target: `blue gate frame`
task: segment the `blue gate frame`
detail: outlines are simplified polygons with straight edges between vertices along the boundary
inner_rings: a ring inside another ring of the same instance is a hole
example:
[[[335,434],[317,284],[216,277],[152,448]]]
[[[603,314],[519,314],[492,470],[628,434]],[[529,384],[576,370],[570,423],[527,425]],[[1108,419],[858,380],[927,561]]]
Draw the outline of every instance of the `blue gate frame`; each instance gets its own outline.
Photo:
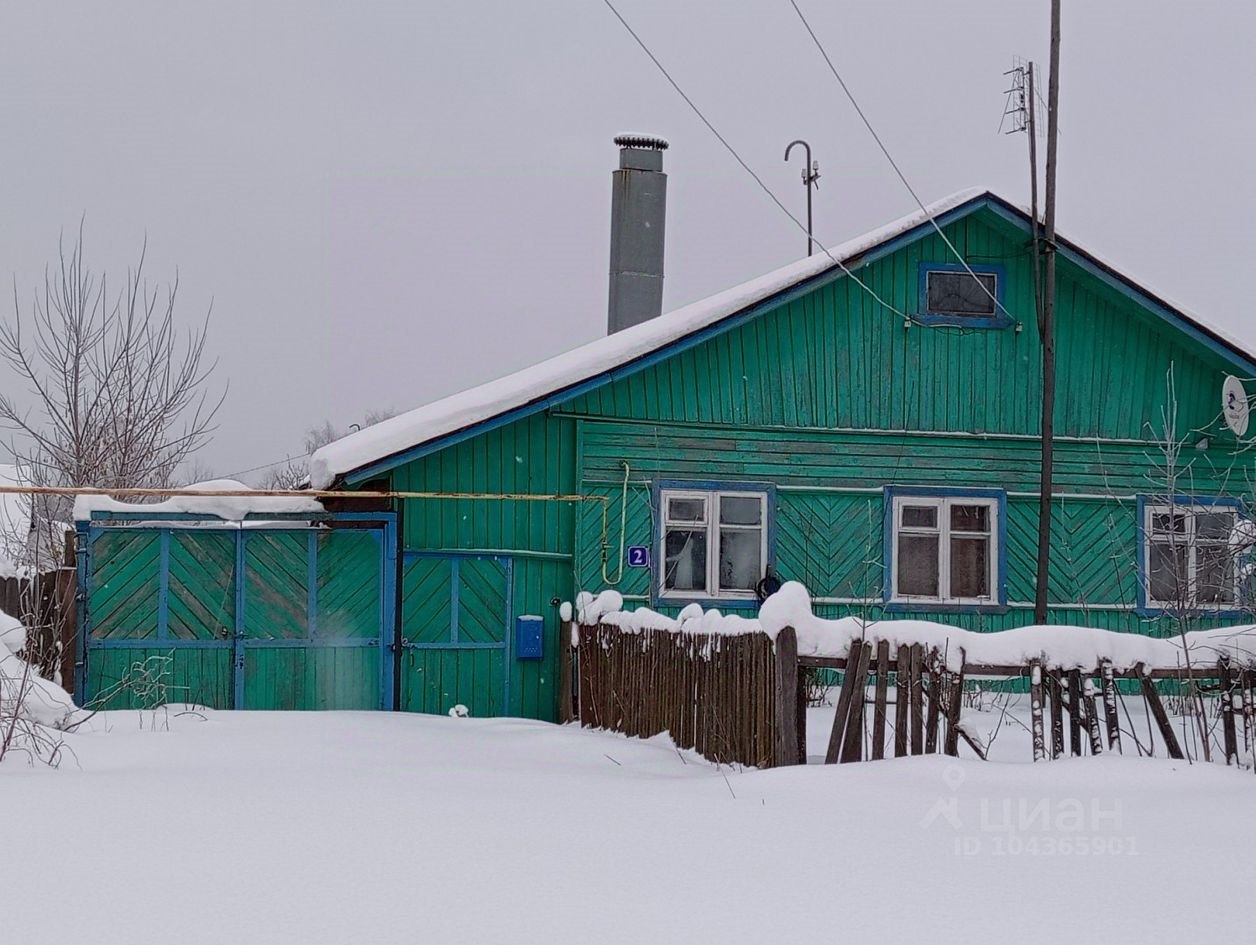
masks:
[[[159,647],[172,649],[232,649],[232,709],[244,705],[244,653],[251,643],[259,647],[284,646],[281,640],[246,640],[244,633],[247,600],[245,592],[245,549],[248,535],[257,530],[213,516],[189,513],[93,511],[90,521],[76,521],[77,553],[77,639],[75,699],[82,705],[86,697],[88,659],[91,651],[106,649],[138,649]],[[168,637],[169,538],[173,529],[181,523],[209,523],[221,525],[220,532],[233,532],[235,549],[235,595],[232,633],[228,640],[192,640]],[[92,574],[92,542],[98,535],[115,528],[156,532],[159,536],[160,575],[156,637],[144,639],[91,640],[90,582]],[[381,542],[380,634],[378,638],[299,640],[287,645],[379,648],[380,710],[395,709],[394,677],[398,562],[397,557],[397,515],[393,512],[334,512],[330,513],[249,513],[242,522],[275,522],[309,526],[353,522],[374,523]],[[316,567],[317,529],[309,528],[308,560],[311,575]],[[311,587],[310,621],[316,620],[315,596]],[[135,523],[110,526],[104,522]]]

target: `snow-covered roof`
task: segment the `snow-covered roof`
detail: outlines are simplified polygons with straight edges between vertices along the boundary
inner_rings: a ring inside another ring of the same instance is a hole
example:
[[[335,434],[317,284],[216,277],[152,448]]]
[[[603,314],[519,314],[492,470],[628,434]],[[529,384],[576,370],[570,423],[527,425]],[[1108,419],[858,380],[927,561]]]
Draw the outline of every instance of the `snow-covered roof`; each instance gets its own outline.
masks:
[[[106,495],[89,494],[76,496],[73,515],[76,521],[90,520],[94,512],[158,514],[189,514],[213,517],[227,521],[241,521],[251,514],[323,513],[324,507],[316,499],[307,497],[257,495],[255,490],[240,481],[221,478],[180,487],[184,491],[203,495],[176,495],[159,502],[147,503],[135,503],[116,500]]]
[[[811,277],[835,267],[831,257],[845,262],[984,193],[979,188],[958,192],[916,212],[829,249],[827,255],[819,253],[742,284],[608,336],[603,337],[515,373],[444,398],[377,423],[324,446],[313,454],[309,463],[313,488],[326,489],[337,477],[407,449],[492,418],[544,396],[589,379],[666,346]]]
[[[808,279],[838,268],[833,260],[848,264],[875,248],[969,202],[987,197],[1029,219],[1029,211],[980,188],[960,191],[876,229],[740,285],[574,349],[504,377],[452,395],[374,424],[319,448],[310,458],[310,478],[313,489],[327,489],[341,476],[492,419],[592,379],[680,341]],[[1240,343],[1160,296],[1139,286],[1096,257],[1060,237],[1059,242],[1159,302],[1245,359],[1253,359]]]

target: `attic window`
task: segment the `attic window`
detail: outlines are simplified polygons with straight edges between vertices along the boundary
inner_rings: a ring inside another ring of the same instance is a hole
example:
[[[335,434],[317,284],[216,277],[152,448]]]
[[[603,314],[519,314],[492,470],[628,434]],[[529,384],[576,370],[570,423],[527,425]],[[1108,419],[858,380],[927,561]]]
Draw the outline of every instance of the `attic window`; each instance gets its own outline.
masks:
[[[966,272],[932,270],[927,273],[927,311],[932,314],[943,314],[965,316],[993,317],[997,310],[998,276],[994,273],[976,273],[975,277]]]
[[[1003,289],[1003,274],[999,268],[987,266],[971,266],[972,273],[963,264],[922,264],[920,271],[920,316],[927,323],[956,324],[974,326],[1001,327],[1011,323],[1002,305]]]

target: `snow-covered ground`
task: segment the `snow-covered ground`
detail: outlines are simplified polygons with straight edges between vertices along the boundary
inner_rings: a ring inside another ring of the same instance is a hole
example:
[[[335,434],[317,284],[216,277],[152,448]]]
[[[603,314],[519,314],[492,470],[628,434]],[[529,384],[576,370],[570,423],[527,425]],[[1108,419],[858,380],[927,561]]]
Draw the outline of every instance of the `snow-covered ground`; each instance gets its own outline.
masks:
[[[1219,766],[1108,756],[1035,765],[955,761],[941,757],[758,771],[721,769],[676,751],[664,737],[646,741],[529,721],[461,719],[390,713],[217,713],[181,715],[112,713],[67,738],[77,758],[52,771],[11,758],[0,767],[3,882],[0,941],[19,943],[73,933],[100,945],[147,943],[548,943],[918,942],[1054,942],[1099,931],[1107,944],[1194,940],[1203,922],[1245,902],[1250,882],[1243,864],[1256,844],[1256,776]]]

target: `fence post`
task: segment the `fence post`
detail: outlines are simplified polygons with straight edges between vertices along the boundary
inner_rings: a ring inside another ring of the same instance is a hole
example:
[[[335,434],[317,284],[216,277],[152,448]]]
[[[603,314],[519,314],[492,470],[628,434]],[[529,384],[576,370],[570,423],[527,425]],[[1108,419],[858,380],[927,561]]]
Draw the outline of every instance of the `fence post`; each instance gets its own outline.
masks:
[[[1101,669],[1103,685],[1103,698],[1109,750],[1121,751],[1119,721],[1117,715],[1118,708],[1113,666],[1111,660],[1104,660],[1101,665]]]
[[[887,695],[890,655],[889,641],[883,639],[879,641],[877,651],[877,672],[872,733],[871,759],[878,760],[884,758],[886,720],[887,710]]]
[[[1042,667],[1038,660],[1032,660],[1029,664],[1031,700],[1031,716],[1033,755],[1033,760],[1037,762],[1045,759],[1046,753],[1043,719],[1043,678]]]
[[[559,701],[558,720],[560,724],[565,724],[575,719],[573,672],[576,661],[574,647],[578,632],[577,625],[574,621],[561,621],[559,625],[559,638],[558,642],[559,658]]]
[[[59,655],[61,686],[72,695],[76,692],[76,669],[78,645],[77,560],[76,533],[68,529],[65,535],[63,563],[56,575],[56,591],[53,612],[60,650]]]
[[[1140,683],[1144,697],[1156,722],[1169,757],[1178,760],[1183,760],[1184,756],[1168,719],[1165,709],[1153,682],[1146,674],[1142,663],[1138,663],[1134,668],[1134,672]]]
[[[963,649],[960,649],[960,670],[951,676],[951,685],[948,691],[949,701],[946,712],[947,724],[944,745],[944,753],[953,757],[958,755],[958,740],[961,733],[961,721],[966,655]]]
[[[1218,663],[1218,669],[1223,727],[1223,739],[1226,765],[1237,764],[1237,743],[1234,710],[1233,677],[1229,658],[1223,654]]]
[[[791,627],[785,627],[778,633],[774,646],[775,680],[775,741],[774,766],[799,764],[800,744],[798,701],[798,653],[796,631]]]

